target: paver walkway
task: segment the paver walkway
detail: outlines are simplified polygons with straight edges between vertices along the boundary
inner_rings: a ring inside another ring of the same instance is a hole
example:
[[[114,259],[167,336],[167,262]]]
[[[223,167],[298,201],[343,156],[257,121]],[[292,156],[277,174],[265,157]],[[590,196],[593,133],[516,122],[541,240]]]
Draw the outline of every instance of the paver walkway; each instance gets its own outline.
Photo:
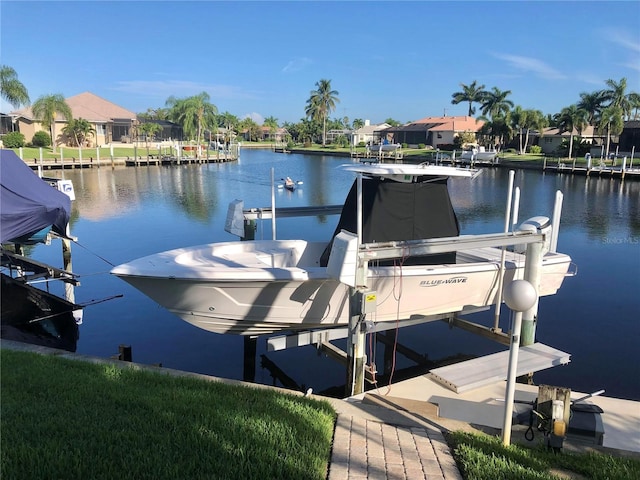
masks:
[[[412,480],[427,479],[432,480],[463,480],[442,433],[434,428],[399,426],[347,414],[339,414],[337,419],[328,480],[361,480],[365,479]]]

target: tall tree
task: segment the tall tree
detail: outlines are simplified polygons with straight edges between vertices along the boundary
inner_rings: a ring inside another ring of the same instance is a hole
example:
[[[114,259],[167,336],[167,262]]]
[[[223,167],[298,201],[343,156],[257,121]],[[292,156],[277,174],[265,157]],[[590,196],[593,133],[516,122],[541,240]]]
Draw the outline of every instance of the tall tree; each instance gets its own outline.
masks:
[[[22,105],[28,105],[30,101],[27,89],[18,79],[17,74],[14,69],[3,64],[0,68],[0,97],[13,106],[18,107]]]
[[[587,118],[588,113],[584,110],[579,108],[575,105],[570,105],[570,106],[563,108],[560,113],[556,115],[554,119],[558,127],[559,133],[570,132],[570,137],[568,157],[572,159],[573,137],[573,131],[576,130],[578,135],[581,136],[582,132],[588,123]]]
[[[359,129],[363,127],[365,123],[363,119],[359,118],[357,118],[353,120],[352,124],[352,128],[355,130]]]
[[[278,119],[272,116],[268,116],[270,117],[265,118],[263,122],[263,126],[269,128],[270,137],[275,140],[275,134],[278,128],[279,128],[278,123]]]
[[[523,123],[522,121],[522,127],[525,131],[525,137],[523,149],[523,153],[526,152],[528,144],[529,137],[531,130],[536,130],[542,135],[544,127],[548,125],[547,119],[543,113],[539,110],[531,109],[527,109],[525,118]]]
[[[340,103],[338,97],[339,92],[331,89],[331,80],[322,79],[315,83],[317,89],[310,92],[310,97],[307,103],[307,107],[305,113],[313,119],[322,119],[323,125],[323,132],[322,143],[323,147],[326,146],[326,125],[328,116],[336,107],[336,103]],[[310,116],[307,112],[311,112]]]
[[[610,143],[610,139],[611,135],[618,135],[623,132],[624,124],[621,106],[614,105],[610,105],[603,110],[599,118],[597,129],[600,134],[606,133],[606,156],[609,157]]]
[[[631,92],[629,95],[629,100],[631,104],[632,110],[632,115],[631,119],[636,121],[639,117],[640,111],[640,94],[639,94],[635,92]]]
[[[493,87],[491,91],[485,93],[482,98],[481,111],[483,115],[489,115],[492,119],[506,116],[514,105],[512,101],[506,98],[512,93],[510,90],[500,91],[497,87]]]
[[[580,93],[580,100],[577,104],[577,108],[586,112],[587,118],[589,125],[595,126],[596,120],[600,113],[606,100],[603,91],[596,91],[591,93],[585,92]]]
[[[523,154],[526,148],[523,144],[523,126],[527,123],[527,119],[528,111],[524,109],[518,105],[512,110],[510,117],[511,127],[514,131],[518,132],[519,148],[519,153]]]
[[[171,120],[181,125],[185,134],[189,138],[194,138],[198,142],[202,140],[202,134],[204,129],[216,129],[217,125],[216,121],[217,107],[210,103],[210,97],[205,91],[195,96],[179,99],[172,96],[168,98],[166,103],[170,110],[169,116]]]
[[[609,89],[603,91],[604,98],[608,101],[610,106],[619,107],[622,113],[623,119],[631,119],[632,103],[626,91],[627,89],[627,78],[622,78],[619,82],[609,79],[605,82]]]
[[[34,116],[45,128],[49,129],[52,140],[52,149],[54,154],[56,151],[55,122],[59,113],[67,121],[71,121],[73,117],[72,112],[63,95],[57,94],[40,96],[32,105],[32,112]]]
[[[475,113],[474,103],[482,103],[486,94],[484,89],[486,85],[477,85],[477,81],[475,79],[470,85],[460,84],[462,88],[462,92],[456,92],[452,94],[453,100],[450,102],[455,105],[464,102],[468,102],[468,116],[473,116]]]

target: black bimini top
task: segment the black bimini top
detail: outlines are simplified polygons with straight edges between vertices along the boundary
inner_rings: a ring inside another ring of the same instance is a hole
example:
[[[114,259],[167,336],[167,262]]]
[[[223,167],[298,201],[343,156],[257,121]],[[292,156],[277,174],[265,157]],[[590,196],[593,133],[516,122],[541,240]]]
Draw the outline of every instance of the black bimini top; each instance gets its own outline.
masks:
[[[401,182],[378,177],[362,179],[363,217],[362,238],[363,243],[425,239],[458,236],[460,232],[458,220],[451,202],[447,186],[448,177],[439,176],[419,176],[411,182]],[[336,229],[332,238],[342,231],[357,232],[357,179],[352,186],[346,200]],[[455,252],[442,254],[413,257],[395,261],[407,265],[455,263]],[[321,265],[327,266],[333,239],[321,257]],[[393,259],[379,264],[394,264]]]

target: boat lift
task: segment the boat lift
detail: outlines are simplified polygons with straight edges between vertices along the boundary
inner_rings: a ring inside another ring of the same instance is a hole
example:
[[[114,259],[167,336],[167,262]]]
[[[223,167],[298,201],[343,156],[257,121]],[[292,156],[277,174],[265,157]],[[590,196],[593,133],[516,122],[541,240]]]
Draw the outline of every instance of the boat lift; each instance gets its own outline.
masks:
[[[350,310],[350,320],[348,328],[340,328],[301,332],[269,338],[267,342],[269,351],[314,344],[326,353],[338,359],[347,361],[347,396],[364,392],[364,377],[374,375],[364,365],[365,351],[364,344],[365,334],[370,331],[384,331],[395,327],[395,321],[392,326],[366,321],[366,315],[375,312],[376,294],[368,290],[366,285],[368,265],[370,261],[384,260],[409,256],[426,255],[488,247],[505,248],[509,246],[525,249],[525,279],[531,282],[537,290],[539,284],[544,244],[548,243],[552,252],[556,249],[562,199],[562,192],[557,192],[553,215],[551,236],[531,230],[508,231],[508,224],[511,214],[513,174],[511,174],[504,233],[470,235],[420,240],[397,241],[361,244],[361,230],[356,234],[344,231],[335,237],[327,269],[329,275],[351,287]],[[272,198],[272,208],[243,209],[243,203],[240,199],[230,204],[225,228],[228,232],[247,239],[247,226],[259,219],[270,219],[275,223],[275,216],[290,217],[341,213],[342,206],[276,208]],[[428,317],[422,316],[410,319],[403,319],[402,327],[434,320],[444,320],[451,324],[492,338],[508,346],[511,338],[497,327],[497,315],[495,328],[490,328],[461,319],[458,315],[476,312],[484,307]],[[523,314],[523,345],[532,345],[535,337],[535,320],[538,306],[537,302]],[[348,350],[346,354],[330,344],[331,340],[341,339],[348,336]],[[567,354],[558,351],[556,357],[537,370],[568,361]],[[361,201],[359,201],[358,221],[359,229],[362,223]],[[513,214],[514,223],[518,215],[518,194]],[[360,196],[362,177],[360,173],[358,179]],[[242,228],[237,224],[240,217],[245,224]],[[500,278],[504,272],[504,265],[501,261]],[[498,311],[501,306],[501,302],[495,306]]]

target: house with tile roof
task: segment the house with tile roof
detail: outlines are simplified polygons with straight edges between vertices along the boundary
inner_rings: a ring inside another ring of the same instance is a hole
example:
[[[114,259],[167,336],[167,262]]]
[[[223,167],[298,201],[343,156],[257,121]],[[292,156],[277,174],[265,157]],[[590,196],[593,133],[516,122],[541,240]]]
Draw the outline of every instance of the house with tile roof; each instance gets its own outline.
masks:
[[[416,121],[400,126],[390,127],[380,132],[388,140],[393,143],[407,144],[414,147],[420,144],[431,146],[438,149],[441,146],[453,144],[455,137],[462,133],[467,132],[477,133],[485,123],[470,116],[443,116],[441,117],[426,117]]]
[[[103,145],[113,142],[127,142],[131,137],[133,128],[137,123],[137,115],[130,111],[89,92],[85,92],[65,99],[71,110],[74,119],[82,118],[88,121],[96,131],[90,146]],[[34,116],[30,107],[26,107],[9,113],[17,131],[20,131],[29,142],[37,131],[48,131]],[[62,132],[67,123],[65,118],[55,118],[56,145],[63,146],[67,145],[67,140]]]

